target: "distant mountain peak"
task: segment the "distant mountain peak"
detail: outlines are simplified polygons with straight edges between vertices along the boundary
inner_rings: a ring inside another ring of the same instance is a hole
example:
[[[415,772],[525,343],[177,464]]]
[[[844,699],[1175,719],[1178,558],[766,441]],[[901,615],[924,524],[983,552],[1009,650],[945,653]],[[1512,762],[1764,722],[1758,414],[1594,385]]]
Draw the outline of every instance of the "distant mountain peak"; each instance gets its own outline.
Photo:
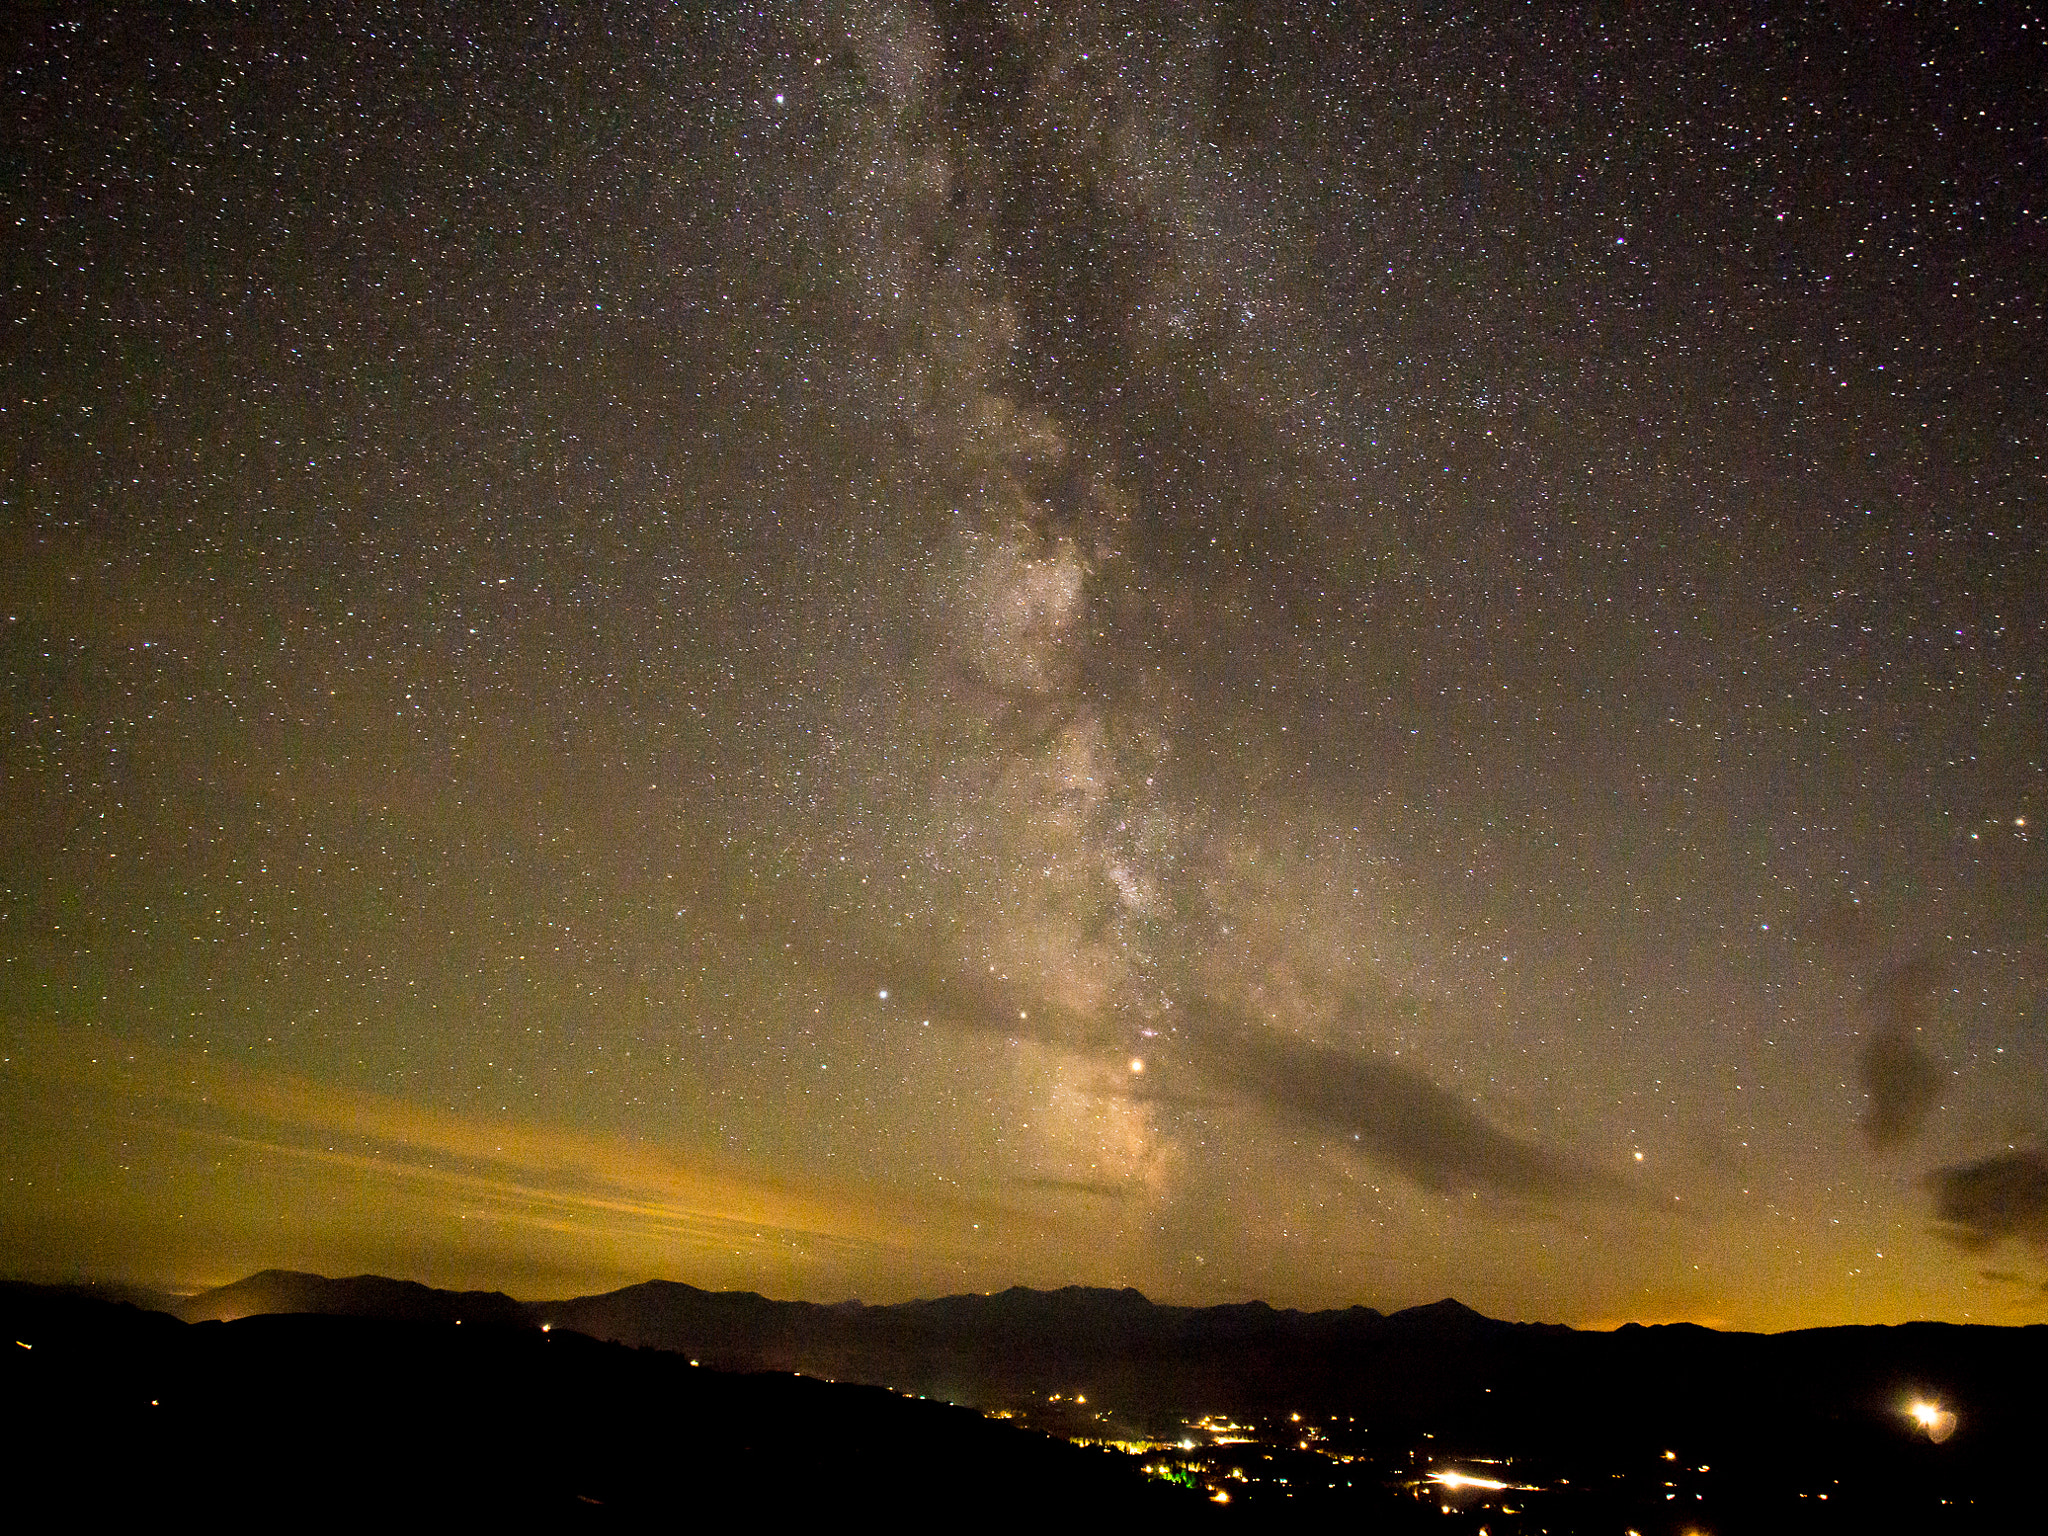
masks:
[[[1447,1297],[1434,1302],[1401,1309],[1387,1316],[1388,1323],[1465,1327],[1494,1324],[1494,1320],[1453,1298]]]
[[[340,1279],[291,1270],[269,1269],[186,1299],[176,1311],[186,1322],[227,1321],[258,1314],[321,1314],[432,1322],[523,1323],[526,1314],[520,1304],[501,1292],[457,1292],[436,1289],[415,1281],[366,1274]]]
[[[1121,1288],[1083,1285],[1066,1285],[1048,1291],[1019,1285],[1010,1287],[997,1294],[1004,1297],[1031,1298],[1053,1298],[1070,1301],[1107,1300],[1151,1306],[1151,1302],[1144,1294],[1135,1288],[1127,1286]]]

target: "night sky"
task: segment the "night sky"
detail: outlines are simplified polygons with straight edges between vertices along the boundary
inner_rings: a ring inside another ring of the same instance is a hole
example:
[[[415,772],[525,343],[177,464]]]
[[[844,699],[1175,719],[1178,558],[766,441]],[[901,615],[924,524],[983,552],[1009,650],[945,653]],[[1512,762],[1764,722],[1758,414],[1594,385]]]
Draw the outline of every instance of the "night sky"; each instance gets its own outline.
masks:
[[[2031,5],[1807,8],[814,3],[775,6],[27,5],[6,28],[0,414],[0,1270],[201,1285],[273,1265],[567,1295],[655,1276],[829,1302],[1066,1283],[1138,1286],[1157,1300],[1397,1307],[1450,1294],[1493,1315],[1584,1324],[1686,1318],[1737,1326],[2048,1317],[2048,87],[2048,12]]]

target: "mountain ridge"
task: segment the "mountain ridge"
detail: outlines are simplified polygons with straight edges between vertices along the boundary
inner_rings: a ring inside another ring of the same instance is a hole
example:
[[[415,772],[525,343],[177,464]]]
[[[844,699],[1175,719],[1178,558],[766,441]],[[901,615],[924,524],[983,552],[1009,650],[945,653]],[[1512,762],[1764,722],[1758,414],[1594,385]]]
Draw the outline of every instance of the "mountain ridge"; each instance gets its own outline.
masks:
[[[675,1354],[720,1370],[785,1372],[877,1386],[989,1409],[1081,1399],[1111,1407],[1129,1423],[1161,1427],[1191,1412],[1266,1412],[1300,1405],[1412,1424],[1533,1417],[1626,1423],[1628,1402],[1664,1394],[1674,1379],[1688,1382],[1693,1416],[1796,1415],[1838,1398],[1873,1416],[1894,1413],[1907,1394],[1975,1382],[1978,1397],[2014,1409],[2033,1388],[2021,1367],[2048,1371],[2048,1324],[2018,1330],[1971,1324],[1856,1325],[1760,1335],[1678,1324],[1630,1325],[1610,1332],[1493,1319],[1450,1297],[1385,1314],[1365,1306],[1302,1312],[1256,1301],[1199,1307],[1154,1303],[1132,1287],[1023,1288],[874,1305],[796,1301],[656,1279],[598,1294],[521,1304],[498,1292],[454,1292],[368,1275],[333,1281],[292,1271],[265,1271],[185,1302],[183,1318],[250,1316],[261,1306],[425,1322],[554,1330]]]

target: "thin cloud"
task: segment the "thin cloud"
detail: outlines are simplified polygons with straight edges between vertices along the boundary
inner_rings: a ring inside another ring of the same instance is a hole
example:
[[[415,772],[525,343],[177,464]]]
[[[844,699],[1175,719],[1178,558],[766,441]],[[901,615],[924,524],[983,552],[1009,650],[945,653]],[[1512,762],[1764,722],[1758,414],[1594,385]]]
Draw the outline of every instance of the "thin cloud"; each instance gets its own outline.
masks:
[[[982,1210],[961,1204],[942,1212],[921,1192],[915,1201],[873,1186],[780,1181],[721,1167],[644,1140],[468,1114],[171,1048],[58,1031],[25,1063],[36,1075],[155,1105],[165,1130],[238,1145],[253,1155],[322,1164],[402,1183],[440,1187],[450,1198],[480,1199],[539,1223],[562,1222],[566,1231],[619,1220],[727,1243],[733,1232],[778,1233],[831,1249],[911,1250],[944,1241],[932,1218]]]

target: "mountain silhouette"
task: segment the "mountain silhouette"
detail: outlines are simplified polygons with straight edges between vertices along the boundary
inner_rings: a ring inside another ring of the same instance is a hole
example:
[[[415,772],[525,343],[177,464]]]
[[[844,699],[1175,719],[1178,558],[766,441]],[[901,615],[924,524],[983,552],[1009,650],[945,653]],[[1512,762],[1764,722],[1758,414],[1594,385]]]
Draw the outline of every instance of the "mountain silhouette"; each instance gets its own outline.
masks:
[[[459,1323],[481,1326],[531,1326],[526,1307],[500,1292],[456,1292],[436,1289],[416,1282],[369,1275],[332,1279],[308,1273],[272,1268],[178,1302],[174,1313],[187,1322],[230,1321],[249,1316],[290,1314],[339,1316],[396,1321]]]

